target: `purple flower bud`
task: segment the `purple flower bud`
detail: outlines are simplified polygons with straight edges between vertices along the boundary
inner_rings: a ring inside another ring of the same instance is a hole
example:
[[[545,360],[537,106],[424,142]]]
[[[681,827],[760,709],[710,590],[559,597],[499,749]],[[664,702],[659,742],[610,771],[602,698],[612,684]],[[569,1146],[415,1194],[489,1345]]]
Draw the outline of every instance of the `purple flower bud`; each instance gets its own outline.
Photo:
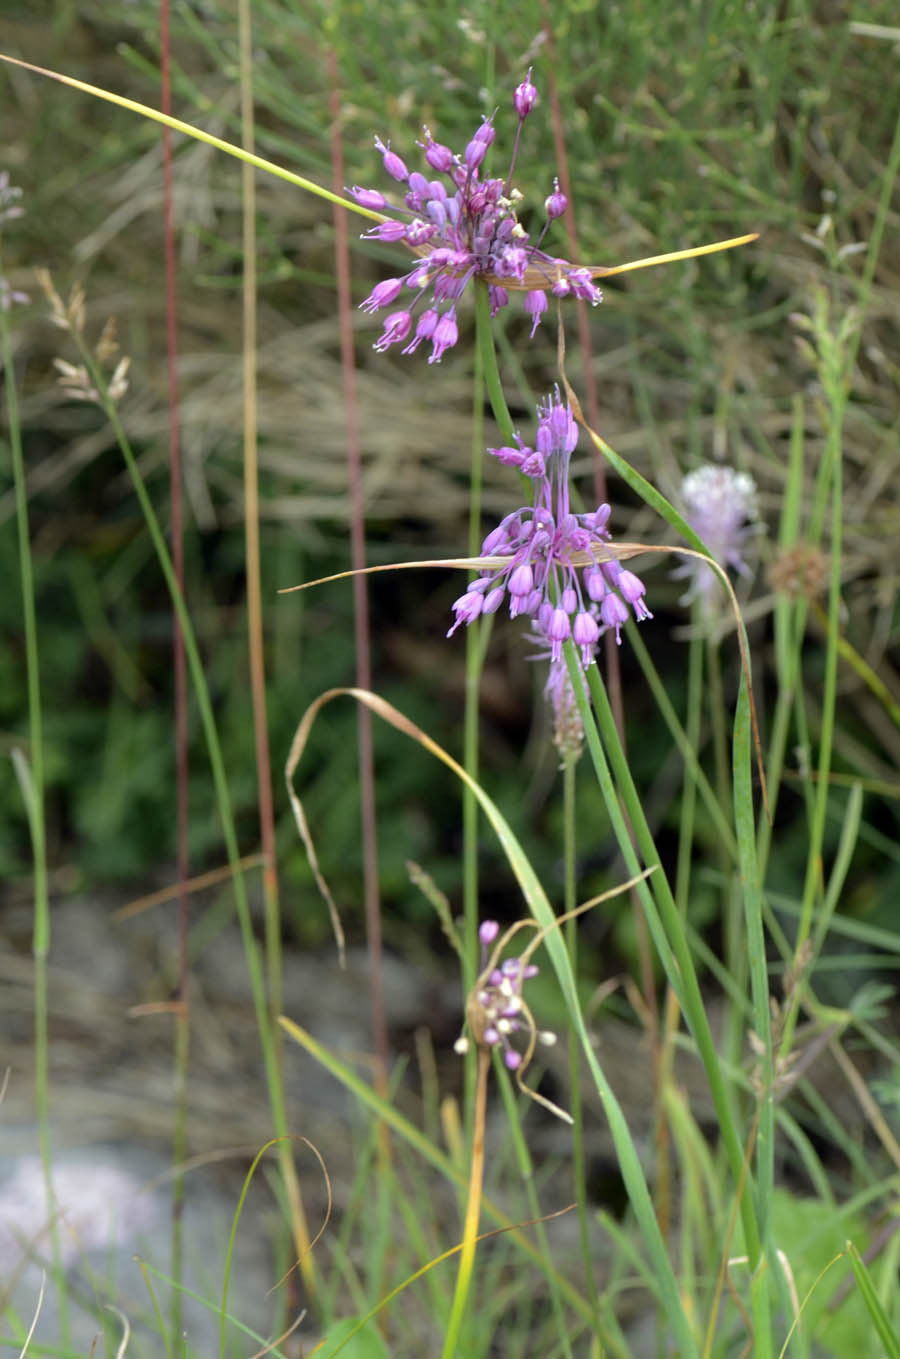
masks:
[[[470,141],[467,145],[464,156],[465,164],[470,172],[475,170],[480,166],[484,159],[487,149],[487,145],[482,141],[477,140],[477,133],[476,138]]]
[[[571,410],[568,405],[564,406],[560,400],[557,390],[554,400],[549,409],[548,417],[554,445],[557,450],[567,453],[571,453],[576,445],[578,434],[577,425],[572,416]]]
[[[379,137],[375,137],[375,146],[382,153],[384,168],[391,177],[400,182],[406,182],[409,177],[409,172],[403,160],[395,153],[390,150],[390,142],[386,146]]]
[[[479,939],[483,945],[488,946],[494,942],[498,936],[499,932],[499,924],[494,921],[486,920],[479,926]]]
[[[383,333],[372,347],[377,351],[383,353],[392,345],[405,339],[409,332],[411,325],[411,314],[407,311],[401,310],[390,314],[385,320]]]
[[[524,81],[517,86],[514,92],[513,99],[514,108],[520,120],[524,120],[533,108],[537,99],[537,90],[531,82],[531,68],[530,68]]]
[[[522,1062],[522,1056],[512,1048],[506,1048],[504,1052],[504,1063],[508,1070],[513,1071],[517,1070],[520,1066]]]
[[[554,178],[554,188],[552,194],[545,199],[545,209],[550,220],[556,219],[562,216],[565,212],[568,205],[567,199],[560,189],[558,178]]]
[[[447,634],[448,639],[462,623],[469,624],[482,613],[484,596],[480,592],[470,589],[456,600],[452,606],[456,619]]]
[[[502,308],[508,304],[509,300],[509,296],[507,290],[501,286],[490,283],[489,288],[490,314],[492,318],[496,316]]]
[[[587,570],[585,574],[585,583],[590,599],[595,602],[601,602],[607,593],[607,587],[601,568],[595,565]]]
[[[645,586],[639,578],[627,569],[623,569],[618,578],[617,587],[626,601],[630,603],[637,619],[652,618],[652,614],[644,603]]]
[[[362,206],[376,211],[382,209],[387,205],[384,195],[377,190],[353,186],[348,192],[355,201]]]
[[[590,525],[597,534],[608,537],[607,525],[611,514],[611,508],[609,504],[603,502],[588,518]]]
[[[546,462],[542,453],[535,451],[529,451],[528,456],[523,460],[521,468],[523,473],[534,480],[540,480],[546,476]]]
[[[369,297],[360,305],[360,309],[372,313],[395,300],[402,290],[403,286],[403,280],[398,278],[384,280],[376,285]]]
[[[496,586],[486,594],[482,612],[487,615],[495,613],[501,605],[505,597],[505,591],[503,587]]]
[[[377,239],[389,243],[394,243],[407,237],[407,226],[403,223],[395,220],[391,220],[379,224],[366,233],[370,239]]]
[[[485,147],[489,147],[495,139],[496,133],[492,123],[493,113],[490,119],[485,119],[474,135],[473,140],[483,143]]]
[[[408,185],[409,191],[419,195],[424,199],[428,197],[429,183],[422,173],[415,171],[409,174]]]
[[[438,320],[438,313],[432,309],[428,309],[419,317],[414,338],[401,352],[405,354],[413,353],[424,340],[430,340],[433,336]]]
[[[557,660],[561,657],[562,645],[570,636],[571,627],[568,614],[562,608],[553,608],[546,631],[551,644],[551,660]]]
[[[582,660],[585,667],[589,666],[593,653],[593,649],[599,637],[599,628],[595,619],[590,613],[582,612],[577,615],[573,623],[572,635],[575,643],[581,650]]]
[[[567,614],[574,614],[578,606],[578,598],[575,589],[571,587],[566,587],[562,593],[560,604]]]
[[[432,353],[428,359],[429,364],[441,361],[443,354],[457,343],[458,337],[458,329],[454,313],[449,310],[441,316],[435,328],[432,339]]]
[[[430,198],[426,203],[426,211],[429,217],[439,230],[446,228],[448,221],[448,216],[445,202],[435,198]]]
[[[507,545],[509,541],[506,524],[501,524],[485,537],[482,545],[481,556],[491,556],[499,549]]]
[[[454,162],[453,153],[448,147],[433,140],[430,132],[426,127],[425,132],[426,139],[425,150],[425,159],[432,168],[442,173],[447,173],[452,169]]]
[[[534,584],[532,568],[528,563],[522,563],[512,571],[507,584],[507,589],[511,597],[510,602],[510,617],[516,617],[522,610],[521,605],[524,598],[531,594]]]
[[[616,643],[621,645],[620,628],[628,619],[628,611],[625,605],[617,595],[610,591],[606,595],[601,605],[601,618],[606,627],[615,629]]]
[[[487,452],[498,459],[500,463],[506,466],[513,466],[518,467],[522,465],[523,459],[531,450],[525,448],[521,449],[517,449],[507,446],[502,446],[499,448],[488,448]]]
[[[525,310],[532,318],[532,326],[530,334],[530,338],[534,337],[535,332],[543,314],[547,310],[548,304],[545,292],[541,290],[529,290],[525,295],[524,304]]]

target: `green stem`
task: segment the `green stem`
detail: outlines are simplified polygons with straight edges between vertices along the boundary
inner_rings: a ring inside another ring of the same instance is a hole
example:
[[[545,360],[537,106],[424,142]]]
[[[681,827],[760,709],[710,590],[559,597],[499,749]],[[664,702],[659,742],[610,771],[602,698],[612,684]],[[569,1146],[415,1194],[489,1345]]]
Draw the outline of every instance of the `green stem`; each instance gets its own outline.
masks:
[[[495,1049],[494,1060],[495,1077],[501,1092],[507,1117],[507,1122],[535,1233],[559,1336],[559,1353],[571,1359],[572,1354],[559,1286],[557,1273],[554,1269],[545,1225],[542,1219],[532,1159],[521,1122],[515,1092],[509,1074]]]
[[[0,330],[18,536],[18,547],[25,641],[29,728],[29,761],[21,760],[19,770],[32,844],[34,884],[34,908],[33,919],[35,1094],[39,1144],[51,1229],[51,1246],[58,1297],[61,1335],[66,1348],[70,1340],[68,1309],[53,1188],[51,1133],[49,1106],[48,961],[51,934],[46,847],[43,734],[36,604],[23,450],[11,338],[7,313],[0,307]]]
[[[573,1124],[573,1182],[579,1217],[579,1229],[586,1281],[587,1295],[594,1313],[596,1333],[599,1326],[599,1300],[594,1273],[588,1221],[585,1144],[581,1084],[580,1044],[576,1033],[569,1028],[570,1108]],[[577,905],[575,864],[576,758],[566,755],[563,765],[563,820],[565,884],[564,913],[572,912]],[[577,919],[566,921],[565,934],[573,975],[577,976]]]
[[[490,305],[487,285],[476,278],[474,286],[476,329],[476,341],[486,388],[494,416],[504,439],[511,443],[514,438],[514,427],[505,399],[500,378],[490,319]]]
[[[442,1359],[454,1359],[471,1282],[476,1250],[483,1184],[487,1083],[490,1066],[490,1052],[485,1048],[479,1048],[477,1055],[477,1074],[469,1184],[463,1236],[458,1266],[456,1287],[442,1352]]]
[[[662,867],[619,738],[603,682],[595,664],[590,667],[587,675],[597,715],[596,723],[578,680],[578,661],[573,644],[566,643],[566,654],[595,770],[620,848],[630,872],[641,871],[618,802],[617,788],[622,797],[645,866],[657,868],[648,881],[637,886],[657,949],[692,1033],[705,1068],[735,1186],[745,1183],[743,1148],[736,1129],[722,1071],[715,1048],[683,922]],[[757,1267],[761,1248],[753,1197],[749,1184],[741,1196],[741,1212],[751,1270]],[[603,749],[609,752],[609,765]]]

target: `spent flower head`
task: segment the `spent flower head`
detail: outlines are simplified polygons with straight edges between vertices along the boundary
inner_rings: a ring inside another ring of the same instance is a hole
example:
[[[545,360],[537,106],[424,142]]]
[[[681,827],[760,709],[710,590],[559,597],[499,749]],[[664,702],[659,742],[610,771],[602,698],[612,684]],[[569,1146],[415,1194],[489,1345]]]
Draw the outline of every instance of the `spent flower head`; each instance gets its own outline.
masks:
[[[544,252],[540,247],[550,222],[564,213],[567,203],[556,179],[545,202],[546,222],[534,242],[516,215],[522,195],[511,186],[522,126],[538,97],[529,73],[514,92],[513,105],[518,121],[507,178],[482,177],[481,166],[495,137],[494,112],[482,122],[461,154],[436,141],[427,127],[420,145],[428,172],[410,171],[402,158],[378,137],[374,139],[388,176],[407,187],[402,207],[393,205],[379,190],[355,186],[347,191],[362,207],[394,214],[365,233],[371,239],[407,245],[419,258],[405,274],[379,283],[361,306],[372,314],[400,300],[404,291],[415,296],[387,316],[382,333],[374,347],[380,351],[407,340],[401,353],[411,354],[425,341],[431,344],[430,364],[436,362],[458,341],[457,304],[471,281],[478,277],[488,284],[492,316],[509,303],[509,290],[523,291],[525,310],[532,322],[532,336],[547,306],[547,291],[558,297],[574,296],[597,304],[602,296],[587,270]]]
[[[760,530],[756,485],[751,476],[727,466],[704,464],[686,475],[682,481],[681,496],[687,521],[708,547],[712,556],[722,565],[731,567],[745,577],[751,573],[743,554],[748,540]],[[688,603],[698,600],[706,611],[713,607],[720,581],[711,567],[698,559],[690,559],[677,568],[672,575],[689,580],[689,587],[681,602]]]
[[[543,694],[550,704],[553,715],[553,741],[560,755],[560,767],[564,768],[580,757],[584,740],[584,729],[575,691],[565,658],[550,662]],[[580,681],[585,696],[589,698],[584,675],[580,674]]]
[[[517,446],[487,449],[502,463],[516,468],[533,482],[533,504],[513,511],[483,540],[481,556],[504,558],[501,565],[485,568],[453,606],[456,618],[447,635],[481,615],[495,613],[508,597],[511,618],[524,615],[532,621],[535,639],[547,649],[551,664],[561,662],[563,644],[571,637],[578,648],[585,668],[590,664],[598,638],[612,628],[619,643],[621,629],[631,610],[638,621],[652,616],[644,601],[645,588],[640,578],[610,557],[608,521],[611,513],[609,504],[601,504],[592,512],[575,514],[569,506],[569,462],[579,434],[570,406],[562,404],[558,388],[539,405],[536,447],[526,446],[517,434]]]

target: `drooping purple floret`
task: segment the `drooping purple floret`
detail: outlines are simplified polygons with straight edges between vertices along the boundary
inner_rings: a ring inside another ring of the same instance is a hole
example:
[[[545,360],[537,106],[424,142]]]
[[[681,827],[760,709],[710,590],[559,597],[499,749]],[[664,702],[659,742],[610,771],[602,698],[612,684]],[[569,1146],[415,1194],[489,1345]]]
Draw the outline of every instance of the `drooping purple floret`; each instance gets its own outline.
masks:
[[[546,253],[539,247],[550,222],[564,213],[567,203],[555,178],[553,191],[545,200],[546,219],[537,241],[533,241],[518,220],[516,209],[522,195],[510,188],[522,125],[538,97],[529,73],[514,92],[513,104],[518,120],[512,159],[506,179],[480,177],[482,164],[496,134],[492,114],[483,120],[460,156],[435,139],[426,127],[420,146],[428,169],[447,179],[429,180],[419,171],[409,171],[403,159],[378,137],[374,138],[387,174],[406,187],[403,207],[389,205],[381,192],[355,185],[348,193],[361,207],[392,212],[392,218],[373,227],[365,235],[383,242],[407,244],[421,259],[398,281],[417,295],[408,309],[412,327],[416,310],[428,298],[439,319],[425,328],[415,324],[414,341],[401,351],[410,354],[426,339],[433,344],[429,362],[437,362],[457,341],[456,305],[473,277],[488,281],[492,316],[509,303],[509,293],[502,280],[525,292],[525,308],[534,333],[547,306],[547,291],[558,297],[572,296],[597,304],[602,296],[588,271]],[[383,351],[406,337],[408,331],[396,324],[381,334],[374,347]],[[373,313],[397,297],[382,298],[380,283],[361,306]]]
[[[533,481],[534,503],[509,513],[483,541],[481,556],[506,558],[504,565],[483,571],[453,606],[455,620],[447,635],[485,613],[494,612],[508,596],[510,617],[526,616],[533,620],[535,638],[548,652],[552,664],[561,660],[563,644],[571,637],[578,648],[585,668],[590,664],[599,637],[611,628],[620,643],[620,631],[632,612],[638,621],[653,617],[644,600],[645,588],[639,577],[608,555],[610,506],[604,503],[589,513],[572,513],[569,500],[569,462],[579,434],[571,410],[556,391],[538,406],[537,448],[532,449],[517,438],[518,447],[505,446],[487,450],[505,465],[515,467]],[[575,564],[588,556],[589,565]]]

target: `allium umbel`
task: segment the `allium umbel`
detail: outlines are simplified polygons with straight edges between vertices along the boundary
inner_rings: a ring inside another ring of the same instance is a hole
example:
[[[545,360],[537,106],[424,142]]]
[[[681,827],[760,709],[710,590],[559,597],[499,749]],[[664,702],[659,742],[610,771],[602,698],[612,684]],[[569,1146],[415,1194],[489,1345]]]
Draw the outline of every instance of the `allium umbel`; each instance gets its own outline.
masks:
[[[531,947],[522,958],[507,958],[501,963],[498,956],[508,936],[494,949],[500,927],[495,921],[484,921],[478,930],[481,949],[481,973],[468,1000],[466,1015],[472,1038],[478,1047],[498,1048],[509,1071],[518,1071],[527,1066],[536,1041],[549,1045],[556,1042],[554,1033],[538,1031],[522,993],[524,982],[538,975],[539,968],[528,961]],[[523,1055],[511,1040],[522,1031],[528,1033],[527,1048]],[[463,1036],[454,1046],[459,1054],[468,1050],[468,1040]]]
[[[534,489],[534,503],[511,512],[483,541],[481,556],[505,558],[504,565],[485,569],[453,606],[456,618],[447,635],[482,615],[496,612],[508,597],[511,618],[524,615],[533,621],[537,642],[548,647],[551,663],[560,661],[563,645],[571,636],[587,668],[600,635],[614,628],[617,643],[630,609],[638,621],[652,616],[644,601],[645,588],[639,577],[608,556],[610,506],[602,503],[593,513],[572,513],[569,498],[569,462],[579,434],[570,407],[562,403],[558,389],[538,406],[538,428],[535,448],[528,447],[516,436],[518,447],[490,448],[488,452],[531,479]]]
[[[398,300],[405,289],[416,294],[411,303],[390,314],[375,347],[382,352],[412,335],[401,353],[412,353],[425,341],[432,345],[429,363],[437,362],[457,341],[456,305],[473,277],[487,281],[492,316],[509,302],[509,288],[525,292],[525,311],[532,321],[532,336],[547,306],[547,291],[560,298],[571,295],[597,304],[602,296],[587,270],[547,254],[540,247],[550,222],[562,215],[568,205],[556,179],[545,202],[546,220],[535,243],[519,221],[516,210],[522,195],[511,186],[522,125],[538,97],[529,74],[516,89],[512,100],[518,122],[507,179],[481,178],[480,167],[495,136],[492,113],[475,133],[461,155],[434,140],[427,127],[420,145],[429,171],[444,176],[448,183],[408,169],[402,158],[379,138],[374,139],[389,177],[406,186],[403,208],[390,204],[380,191],[355,186],[347,192],[364,208],[396,214],[365,233],[369,238],[392,243],[403,242],[420,257],[405,275],[380,282],[361,306],[372,313]]]

